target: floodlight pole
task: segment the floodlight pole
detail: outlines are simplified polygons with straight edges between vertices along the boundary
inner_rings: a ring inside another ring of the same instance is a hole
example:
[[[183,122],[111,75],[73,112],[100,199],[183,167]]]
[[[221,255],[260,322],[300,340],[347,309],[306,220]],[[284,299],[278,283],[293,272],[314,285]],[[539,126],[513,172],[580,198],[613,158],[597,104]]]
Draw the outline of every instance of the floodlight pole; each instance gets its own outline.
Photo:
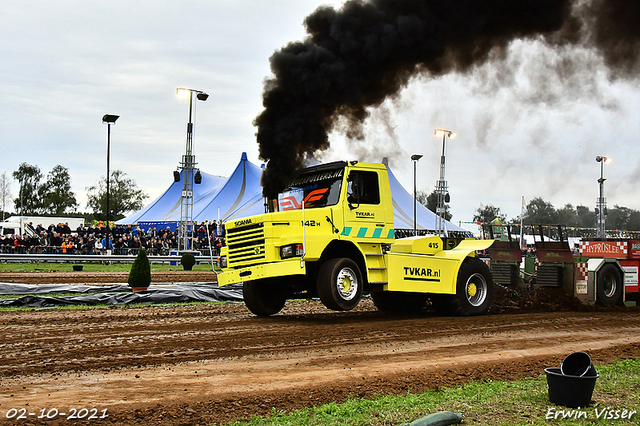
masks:
[[[183,189],[181,195],[181,215],[178,230],[178,250],[187,250],[191,248],[189,244],[189,238],[193,239],[194,235],[193,216],[193,187],[194,175],[195,157],[193,154],[193,124],[192,120],[193,102],[193,93],[195,93],[198,100],[205,101],[209,97],[206,93],[197,90],[184,88],[177,88],[177,95],[189,91],[189,116],[187,126],[187,134],[185,155],[182,158],[181,167],[183,171],[182,175],[183,181]]]
[[[118,115],[105,114],[102,119],[102,123],[107,123],[108,130],[107,137],[107,163],[106,186],[106,243],[104,248],[107,254],[111,254],[110,245],[110,129],[111,125],[115,123],[119,117]]]
[[[452,131],[438,128],[434,130],[434,135],[437,137],[442,137],[442,152],[440,162],[440,177],[436,184],[437,205],[436,208],[436,222],[435,231],[437,235],[447,237],[445,228],[446,212],[445,203],[448,202],[448,190],[447,183],[445,179],[445,149],[446,139],[447,135],[451,139],[455,138],[456,134]]]
[[[605,223],[606,207],[606,200],[604,197],[604,183],[606,179],[604,176],[604,164],[611,162],[610,158],[603,156],[597,156],[596,161],[600,163],[600,178],[598,179],[599,187],[599,197],[597,203],[598,218],[597,229],[597,238],[606,238],[606,227]]]
[[[411,159],[414,163],[414,194],[413,198],[414,204],[413,219],[413,235],[416,236],[417,234],[417,218],[416,220],[417,212],[417,187],[416,178],[417,174],[416,169],[418,160],[424,155],[415,154],[411,156]]]

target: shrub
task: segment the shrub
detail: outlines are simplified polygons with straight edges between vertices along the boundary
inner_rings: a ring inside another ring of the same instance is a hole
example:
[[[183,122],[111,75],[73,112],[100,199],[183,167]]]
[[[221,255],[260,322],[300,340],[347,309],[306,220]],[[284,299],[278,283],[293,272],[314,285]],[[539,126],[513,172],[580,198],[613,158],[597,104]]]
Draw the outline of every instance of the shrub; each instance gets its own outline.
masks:
[[[134,287],[148,287],[151,282],[151,278],[150,263],[147,256],[145,248],[141,248],[133,264],[128,278],[128,282],[129,286]]]
[[[195,257],[192,253],[184,253],[181,258],[181,263],[185,271],[186,270],[191,270],[193,266],[194,266],[196,262]]]

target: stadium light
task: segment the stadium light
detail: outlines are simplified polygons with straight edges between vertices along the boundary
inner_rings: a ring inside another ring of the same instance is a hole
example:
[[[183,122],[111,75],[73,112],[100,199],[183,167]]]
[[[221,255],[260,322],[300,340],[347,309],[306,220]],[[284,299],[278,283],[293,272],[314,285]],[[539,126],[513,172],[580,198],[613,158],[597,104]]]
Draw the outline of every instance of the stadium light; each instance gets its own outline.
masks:
[[[105,249],[107,254],[111,254],[110,245],[110,176],[110,128],[112,124],[115,125],[115,123],[119,117],[119,115],[105,114],[102,119],[103,124],[106,123],[108,128],[107,139],[107,164],[106,187],[106,242]]]
[[[419,154],[415,154],[411,156],[411,160],[414,162],[414,195],[413,199],[414,203],[414,213],[413,217],[414,221],[413,225],[413,236],[417,235],[417,231],[416,208],[417,193],[416,180],[416,173],[417,163],[419,159],[423,157],[424,156]]]
[[[438,235],[447,236],[444,224],[446,217],[445,203],[449,201],[450,198],[448,192],[447,184],[445,180],[445,154],[446,138],[454,139],[457,135],[454,131],[438,128],[434,130],[434,135],[439,138],[442,137],[442,151],[440,165],[440,178],[436,184],[437,203],[436,210],[436,232]]]

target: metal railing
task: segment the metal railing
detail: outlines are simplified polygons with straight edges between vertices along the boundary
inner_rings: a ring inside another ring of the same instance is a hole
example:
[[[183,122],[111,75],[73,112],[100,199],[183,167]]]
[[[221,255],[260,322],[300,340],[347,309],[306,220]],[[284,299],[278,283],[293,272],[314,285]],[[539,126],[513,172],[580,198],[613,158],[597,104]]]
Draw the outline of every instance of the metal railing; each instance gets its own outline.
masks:
[[[65,249],[60,246],[22,246],[0,245],[0,253],[7,254],[69,254],[98,255],[105,254],[106,249],[83,248],[81,249],[77,248]],[[172,255],[170,254],[179,250],[175,247],[163,247],[161,248],[146,248],[147,255]],[[113,255],[130,255],[128,254],[138,255],[140,248],[123,247],[121,248],[114,248],[111,250]],[[201,247],[194,250],[209,257],[210,253],[209,247]],[[214,257],[219,253],[219,247],[212,248]]]
[[[80,263],[133,263],[136,258],[137,253],[124,255],[120,254],[96,254],[90,255],[68,254],[21,253],[11,253],[13,254],[0,253],[0,262],[11,262],[15,263],[28,262],[36,263],[43,262]],[[179,265],[181,257],[178,253],[171,255],[148,255],[150,263],[173,263]],[[195,255],[196,264],[209,264],[212,262],[217,263],[219,256]]]

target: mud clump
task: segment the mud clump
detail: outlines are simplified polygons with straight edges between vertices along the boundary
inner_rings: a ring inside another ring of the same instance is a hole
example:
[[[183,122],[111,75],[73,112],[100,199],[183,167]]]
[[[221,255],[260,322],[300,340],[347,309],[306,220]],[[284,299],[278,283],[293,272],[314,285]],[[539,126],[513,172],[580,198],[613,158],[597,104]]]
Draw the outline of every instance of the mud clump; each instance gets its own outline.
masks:
[[[516,312],[548,312],[571,311],[585,311],[611,309],[616,309],[616,307],[611,308],[607,308],[585,304],[581,302],[578,298],[567,293],[563,288],[555,287],[538,287],[531,291],[525,288],[513,287],[496,286],[495,297],[494,302],[490,310],[492,314]]]

